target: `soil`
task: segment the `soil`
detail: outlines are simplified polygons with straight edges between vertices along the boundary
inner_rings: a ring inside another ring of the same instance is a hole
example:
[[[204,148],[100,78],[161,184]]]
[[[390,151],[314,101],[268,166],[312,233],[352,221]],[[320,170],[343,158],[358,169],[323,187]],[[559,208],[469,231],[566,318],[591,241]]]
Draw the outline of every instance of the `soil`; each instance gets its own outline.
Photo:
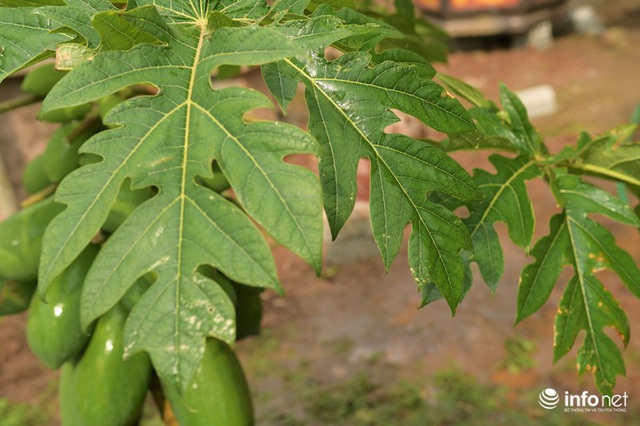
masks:
[[[265,292],[264,336],[241,341],[237,347],[256,395],[256,411],[263,424],[279,424],[268,420],[273,412],[290,412],[303,417],[305,402],[295,375],[303,375],[302,386],[324,386],[345,381],[359,371],[380,382],[408,381],[428,387],[428,378],[441,369],[456,367],[479,378],[483,382],[504,385],[510,393],[531,392],[530,406],[537,404],[537,394],[546,387],[574,391],[595,390],[591,376],[577,377],[574,366],[576,349],[554,366],[553,361],[553,320],[565,280],[561,281],[544,308],[515,327],[515,307],[519,270],[532,259],[503,238],[506,259],[504,276],[495,295],[481,282],[476,268],[474,286],[454,317],[442,301],[418,310],[419,296],[407,265],[406,249],[401,252],[387,274],[368,231],[366,211],[360,206],[343,238],[332,244],[327,239],[325,273],[319,278],[299,259],[279,247],[274,248],[286,298]],[[574,141],[581,130],[597,134],[626,123],[640,100],[640,5],[634,0],[592,1],[608,27],[600,37],[572,34],[557,38],[551,48],[539,51],[527,48],[451,53],[448,64],[436,68],[473,84],[491,98],[496,100],[501,81],[514,91],[548,83],[557,93],[558,110],[555,114],[533,120],[553,152]],[[24,338],[25,314],[0,319],[0,398],[43,405],[55,400],[56,373],[47,370],[30,352]],[[25,124],[37,111],[36,105],[0,118],[0,149],[16,188],[20,187],[21,168],[40,151],[52,126]],[[624,353],[628,376],[618,378],[616,393],[629,392],[631,403],[640,406],[640,305],[613,274],[602,273],[602,279],[630,317],[631,341]],[[508,356],[504,341],[521,335],[534,344],[533,367],[514,373],[499,368]],[[531,195],[537,214],[536,239],[548,232],[548,218],[558,209],[544,185],[530,185]],[[610,225],[621,247],[628,249],[635,260],[640,263],[638,234],[618,225]],[[468,169],[487,164],[478,154],[455,156]],[[426,131],[409,118],[404,120],[400,128],[418,137]],[[304,125],[304,110],[294,108],[286,119]],[[640,424],[640,420],[619,413],[615,420],[621,424]],[[0,92],[0,100],[14,96],[9,81]],[[246,76],[248,86],[260,81],[258,74]],[[506,237],[504,226],[497,226],[501,236]],[[608,425],[612,418],[597,419]]]

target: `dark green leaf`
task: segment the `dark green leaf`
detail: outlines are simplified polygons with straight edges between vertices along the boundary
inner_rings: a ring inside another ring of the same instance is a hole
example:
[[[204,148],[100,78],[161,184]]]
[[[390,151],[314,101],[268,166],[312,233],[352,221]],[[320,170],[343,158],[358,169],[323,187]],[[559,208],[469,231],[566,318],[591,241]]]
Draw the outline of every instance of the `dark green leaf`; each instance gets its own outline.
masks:
[[[154,6],[145,6],[125,12],[117,11],[109,11],[96,14],[93,18],[92,23],[100,37],[101,42],[100,47],[101,50],[127,50],[140,43],[166,44],[170,41],[171,35],[169,29],[164,21]]]
[[[68,28],[80,35],[86,40],[89,48],[96,48],[100,42],[100,38],[98,34],[91,24],[91,19],[97,12],[112,10],[117,10],[108,0],[65,0],[66,5],[62,6],[53,6],[38,8],[37,13],[45,16],[57,24],[54,28]]]
[[[629,327],[627,319],[617,303],[596,277],[596,273],[605,268],[615,271],[634,295],[640,298],[640,270],[628,253],[616,246],[614,236],[605,228],[586,216],[590,213],[602,214],[625,223],[638,224],[630,212],[621,202],[603,191],[582,182],[576,177],[560,174],[553,184],[558,201],[565,209],[563,213],[552,218],[550,235],[540,240],[532,251],[537,260],[523,269],[518,296],[518,322],[539,309],[548,297],[563,267],[569,265],[573,268],[574,274],[561,301],[556,320],[555,359],[562,357],[571,349],[581,329],[586,331],[585,340],[578,356],[579,372],[590,371],[594,373],[597,386],[602,393],[610,393],[618,374],[624,374],[625,369],[619,350],[604,332],[604,327],[611,327],[617,331],[626,346],[629,339]]]
[[[522,158],[510,159],[496,155],[489,157],[498,172],[494,175],[477,168],[474,173],[474,179],[484,198],[482,203],[470,204],[471,216],[465,220],[473,241],[474,253],[473,259],[477,262],[483,278],[493,291],[496,287],[502,275],[504,264],[502,251],[499,240],[493,225],[497,221],[501,221],[507,224],[510,238],[516,245],[528,249],[532,239],[535,226],[535,219],[532,205],[527,193],[525,181],[535,178],[540,173],[534,161],[527,161]]]
[[[535,131],[529,120],[526,109],[521,101],[516,94],[509,90],[505,85],[500,85],[500,100],[505,111],[508,115],[510,126],[519,143],[519,151],[533,155],[540,153],[544,153],[546,150],[543,145],[539,136]]]
[[[435,83],[422,77],[415,64],[405,61],[407,54],[390,53],[383,62],[377,62],[381,56],[358,52],[348,53],[333,61],[328,61],[302,41],[303,48],[310,50],[310,59],[288,59],[283,62],[289,70],[278,75],[305,84],[307,104],[310,112],[309,130],[322,144],[320,170],[325,207],[334,238],[348,218],[355,202],[356,188],[356,171],[360,158],[368,158],[371,166],[371,218],[374,235],[386,266],[390,265],[398,252],[405,226],[410,222],[413,230],[409,244],[409,263],[416,280],[421,286],[434,281],[454,311],[463,294],[464,265],[459,252],[471,248],[467,232],[461,221],[447,209],[428,201],[426,197],[429,192],[437,191],[465,199],[477,198],[478,194],[467,173],[443,152],[429,144],[399,135],[386,135],[383,129],[399,120],[389,109],[394,108],[410,114],[440,131],[455,133],[475,130],[473,124],[461,105]],[[291,98],[293,83],[283,84],[272,76],[276,70],[267,68],[265,79],[281,105]],[[350,14],[339,14],[350,25],[354,19]],[[355,24],[365,24],[370,21],[357,17]],[[298,33],[293,40],[304,40],[303,33]],[[403,62],[393,62],[392,57],[403,57]],[[314,29],[299,24],[309,32]]]
[[[477,107],[488,109],[492,108],[491,102],[487,100],[481,92],[475,88],[463,81],[446,74],[438,73],[437,78],[442,81],[446,88],[470,102]]]
[[[614,130],[607,134],[592,140],[583,142],[578,153],[577,161],[572,165],[590,174],[623,182],[640,187],[640,144],[636,142],[628,142],[627,138],[633,133],[636,125],[627,125]]]
[[[40,15],[34,14],[32,8],[15,7],[0,8],[0,81],[17,71],[52,54],[58,44],[70,40],[68,35],[57,33],[49,33],[53,29],[51,21]]]

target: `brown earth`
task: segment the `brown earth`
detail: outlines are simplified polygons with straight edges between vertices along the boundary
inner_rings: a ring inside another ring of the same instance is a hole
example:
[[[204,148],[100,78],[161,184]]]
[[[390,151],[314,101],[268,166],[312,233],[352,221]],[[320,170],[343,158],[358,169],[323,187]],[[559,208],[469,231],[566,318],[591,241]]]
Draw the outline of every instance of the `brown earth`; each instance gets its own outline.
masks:
[[[457,367],[487,383],[503,384],[513,397],[525,395],[531,409],[537,408],[537,394],[546,387],[574,391],[595,390],[590,376],[577,377],[574,365],[576,349],[556,365],[552,364],[553,320],[564,283],[562,280],[546,305],[537,313],[514,328],[515,304],[519,272],[531,259],[503,238],[506,257],[505,274],[495,295],[478,279],[454,318],[441,301],[418,311],[419,297],[407,265],[406,249],[402,251],[387,274],[367,235],[366,214],[353,222],[351,240],[327,245],[327,262],[324,276],[319,278],[301,261],[280,248],[275,248],[286,299],[265,292],[265,336],[247,339],[237,346],[255,392],[257,413],[263,424],[279,424],[271,414],[286,412],[303,419],[306,401],[301,388],[320,387],[343,382],[359,371],[381,383],[407,380],[429,393],[429,377],[442,369]],[[496,99],[500,81],[515,91],[546,83],[556,90],[559,108],[555,115],[533,120],[554,152],[574,141],[581,130],[598,134],[626,122],[640,99],[640,5],[631,0],[593,2],[609,25],[602,37],[571,35],[558,38],[550,49],[539,51],[526,49],[461,52],[451,54],[448,65],[437,68],[479,87],[489,98]],[[24,314],[0,319],[0,398],[49,406],[55,399],[56,373],[49,372],[30,353],[24,339]],[[51,131],[51,126],[22,124],[38,110],[34,106],[1,118],[0,150],[18,188],[21,168],[42,148],[42,137]],[[624,353],[628,376],[618,378],[616,393],[629,392],[631,404],[640,405],[640,305],[613,274],[602,274],[602,279],[628,313],[631,326],[631,342]],[[522,335],[537,348],[531,356],[536,366],[514,373],[498,368],[507,356],[505,340]],[[544,185],[531,184],[531,195],[538,214],[536,238],[548,232],[548,219],[557,208]],[[639,234],[619,226],[610,226],[622,247],[630,251],[635,260],[640,263]],[[618,414],[596,419],[606,424],[640,424],[631,414]],[[466,154],[455,157],[469,168],[487,164],[478,154]],[[304,110],[293,110],[288,119],[303,125]],[[406,131],[419,134],[424,131],[409,120],[404,124]],[[13,96],[5,84],[0,92],[0,100]],[[258,75],[248,75],[247,84],[251,86]],[[351,255],[351,261],[344,263],[338,260]],[[503,226],[497,225],[502,236],[507,235]]]

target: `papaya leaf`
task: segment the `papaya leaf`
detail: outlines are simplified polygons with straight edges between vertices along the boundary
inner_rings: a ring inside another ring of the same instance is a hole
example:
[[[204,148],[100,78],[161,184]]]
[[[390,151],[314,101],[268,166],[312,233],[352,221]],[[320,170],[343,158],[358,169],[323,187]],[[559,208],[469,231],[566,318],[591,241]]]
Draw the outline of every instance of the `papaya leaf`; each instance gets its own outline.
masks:
[[[454,77],[442,73],[438,73],[437,78],[444,84],[446,88],[450,90],[457,95],[468,101],[475,106],[481,108],[489,109],[493,107],[492,103],[484,97],[484,95],[477,89],[465,82]]]
[[[108,11],[96,14],[92,19],[92,23],[100,37],[100,50],[127,50],[140,43],[164,44],[168,43],[171,37],[170,31],[155,7],[151,6],[144,6],[128,11]]]
[[[52,6],[37,8],[35,13],[42,14],[57,24],[55,28],[68,28],[80,35],[85,39],[89,48],[96,48],[100,41],[99,35],[91,24],[91,18],[100,11],[117,10],[108,0],[65,0],[66,5],[62,6]]]
[[[505,85],[500,85],[500,100],[504,110],[506,112],[511,129],[516,138],[514,142],[518,143],[519,152],[526,153],[532,156],[538,154],[547,153],[546,148],[542,142],[540,135],[534,129],[529,120],[525,106],[515,93],[509,90]]]
[[[0,7],[10,7],[14,8],[23,7],[38,7],[48,5],[63,5],[65,1],[61,0],[0,0]]]
[[[626,183],[636,187],[640,187],[640,144],[628,140],[635,130],[637,125],[625,125],[595,139],[585,138],[579,148],[574,159],[569,162],[569,167],[575,167],[589,174]]]
[[[368,158],[371,168],[370,204],[373,233],[387,268],[399,251],[405,226],[411,222],[412,232],[409,242],[409,264],[419,288],[434,282],[454,312],[464,292],[465,267],[460,251],[472,249],[468,233],[460,219],[447,209],[428,200],[427,193],[437,191],[465,200],[480,198],[472,179],[460,166],[440,150],[429,144],[400,135],[385,134],[384,128],[399,120],[389,109],[394,108],[412,115],[435,129],[450,133],[471,132],[475,128],[464,108],[437,84],[416,70],[418,66],[407,61],[395,62],[396,53],[379,63],[378,56],[363,52],[349,52],[332,61],[324,59],[324,47],[307,41],[305,31],[313,30],[300,23],[301,31],[291,38],[308,51],[311,59],[291,58],[263,68],[267,84],[282,106],[291,99],[295,82],[302,82],[305,86],[307,105],[310,113],[309,130],[322,145],[320,153],[320,176],[323,187],[324,205],[334,238],[351,214],[355,201],[356,189],[356,171],[360,158]],[[339,16],[345,21],[346,28],[369,24],[368,20],[343,11]],[[361,37],[361,48],[367,48],[370,36],[350,36],[348,44],[342,38],[336,45],[348,45]]]
[[[68,207],[46,231],[40,273],[40,292],[44,292],[51,281],[74,259],[100,229],[124,181],[130,178],[132,190],[152,186],[158,194],[138,207],[108,239],[87,276],[81,300],[81,318],[85,327],[116,304],[138,278],[151,272],[157,279],[131,311],[126,327],[126,357],[143,350],[149,353],[161,378],[184,389],[202,359],[206,337],[213,336],[232,344],[235,338],[234,306],[222,287],[196,271],[200,265],[210,265],[237,282],[260,287],[280,288],[271,252],[255,221],[277,240],[319,270],[322,235],[321,195],[318,180],[311,171],[282,161],[291,154],[316,152],[317,144],[306,132],[284,123],[244,121],[243,115],[256,108],[273,107],[265,96],[253,90],[236,87],[214,90],[209,82],[212,72],[221,65],[256,65],[305,54],[295,43],[269,27],[249,26],[211,28],[208,2],[153,1],[166,23],[164,45],[138,43],[129,50],[101,51],[90,61],[74,69],[55,86],[43,103],[44,112],[94,100],[132,85],[146,83],[158,87],[158,95],[133,98],[116,106],[108,115],[110,130],[99,133],[83,145],[82,151],[100,156],[102,161],[79,168],[61,183],[55,198]],[[197,183],[199,177],[211,177],[211,163],[214,158],[231,185],[241,207]],[[149,27],[133,17],[153,2],[137,0],[124,15],[107,17],[127,20],[127,25],[147,32]]]
[[[562,269],[566,266],[571,266],[574,272],[560,303],[555,325],[554,360],[558,360],[571,349],[580,330],[586,330],[585,340],[578,354],[578,367],[580,372],[590,371],[594,373],[596,385],[602,393],[611,393],[617,375],[626,372],[620,352],[614,343],[604,332],[604,327],[612,327],[620,335],[625,347],[629,339],[629,325],[626,316],[615,300],[596,277],[596,273],[605,268],[615,271],[628,288],[636,297],[640,297],[640,271],[630,255],[615,244],[615,238],[607,229],[587,216],[591,214],[601,214],[618,221],[636,226],[640,224],[631,210],[617,198],[581,181],[577,177],[560,173],[553,182],[554,192],[564,211],[551,219],[551,233],[539,241],[533,250],[536,261],[523,269],[519,288],[517,322],[537,311],[547,299]]]
[[[51,21],[42,16],[33,13],[34,9],[26,7],[1,7],[0,12],[0,82],[13,73],[29,65],[52,55],[58,43],[70,40],[70,36],[63,34],[49,32],[54,28]]]
[[[504,110],[499,109],[494,103],[488,100],[476,89],[464,82],[443,74],[438,74],[438,78],[444,83],[447,88],[459,96],[476,105],[468,111],[477,127],[478,132],[454,134],[442,142],[442,148],[447,151],[475,149],[486,149],[511,152],[530,158],[542,153],[546,154],[547,150],[540,137],[531,124],[524,106],[518,97],[505,86],[501,84],[500,91],[500,97]]]
[[[628,319],[615,300],[600,282],[592,276],[580,277],[576,276],[568,284],[559,305],[554,327],[555,331],[554,342],[554,361],[560,360],[572,347],[579,331],[583,329],[587,330],[585,340],[578,353],[577,364],[579,373],[590,372],[594,374],[597,387],[604,394],[610,394],[614,385],[616,375],[625,375],[625,367],[620,351],[616,345],[604,332],[603,326],[611,326],[619,333],[626,347],[629,337],[629,326]]]
[[[540,174],[539,169],[533,160],[527,161],[521,157],[514,159],[493,155],[489,159],[498,171],[495,175],[481,169],[475,169],[474,174],[474,179],[483,197],[483,202],[470,204],[471,214],[465,221],[473,241],[474,255],[473,260],[477,262],[482,276],[487,285],[494,291],[502,275],[504,266],[503,254],[498,236],[493,226],[494,222],[501,221],[507,224],[510,238],[516,245],[528,249],[532,239],[535,226],[535,220],[533,208],[524,181],[532,179]]]

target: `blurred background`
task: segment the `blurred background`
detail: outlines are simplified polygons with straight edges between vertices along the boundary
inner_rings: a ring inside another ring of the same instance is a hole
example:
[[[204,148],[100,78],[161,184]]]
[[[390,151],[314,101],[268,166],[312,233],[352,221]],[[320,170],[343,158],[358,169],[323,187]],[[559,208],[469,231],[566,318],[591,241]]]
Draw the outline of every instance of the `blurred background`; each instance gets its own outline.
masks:
[[[320,278],[298,258],[279,247],[274,247],[286,297],[264,292],[265,315],[262,335],[241,341],[236,347],[252,387],[259,425],[530,425],[640,424],[640,305],[613,274],[601,273],[602,280],[620,302],[632,325],[630,344],[623,353],[628,376],[619,378],[615,393],[629,393],[627,412],[592,415],[543,410],[538,404],[538,394],[547,387],[570,392],[595,391],[592,376],[578,377],[575,366],[576,349],[556,364],[552,364],[553,320],[566,277],[562,278],[547,304],[536,314],[514,328],[519,270],[533,260],[504,238],[505,274],[496,293],[492,295],[475,270],[476,282],[454,318],[443,301],[418,310],[420,299],[407,265],[406,250],[402,251],[387,274],[371,237],[367,204],[367,163],[359,170],[360,198],[353,216],[335,243],[326,238],[324,272]],[[500,82],[521,94],[531,112],[532,121],[554,152],[575,141],[580,131],[598,134],[628,122],[640,98],[640,2],[636,0],[535,1],[501,0],[416,0],[418,12],[453,35],[447,62],[435,63],[437,69],[474,85],[488,97],[496,101]],[[24,336],[25,315],[0,318],[0,425],[57,425],[57,373],[47,370],[29,351]],[[55,126],[33,122],[39,107],[35,105],[0,116],[0,153],[18,202],[26,195],[20,188],[24,165],[42,151]],[[536,239],[548,233],[548,218],[558,210],[546,186],[533,184],[529,187],[537,215]],[[640,263],[639,235],[609,223],[620,244]],[[417,137],[438,137],[411,117],[404,117],[389,130]],[[306,111],[300,92],[284,119],[305,127]],[[466,168],[489,167],[484,152],[454,155]],[[264,90],[261,76],[255,69],[238,77],[233,83]],[[2,84],[0,102],[19,93],[19,78]],[[260,111],[265,118],[280,119],[276,111]],[[162,424],[151,413],[142,424]],[[445,59],[443,51],[431,50],[433,58]],[[369,8],[384,7],[371,1],[364,4]],[[427,25],[428,35],[442,35]],[[506,236],[505,227],[498,223],[499,234]]]

